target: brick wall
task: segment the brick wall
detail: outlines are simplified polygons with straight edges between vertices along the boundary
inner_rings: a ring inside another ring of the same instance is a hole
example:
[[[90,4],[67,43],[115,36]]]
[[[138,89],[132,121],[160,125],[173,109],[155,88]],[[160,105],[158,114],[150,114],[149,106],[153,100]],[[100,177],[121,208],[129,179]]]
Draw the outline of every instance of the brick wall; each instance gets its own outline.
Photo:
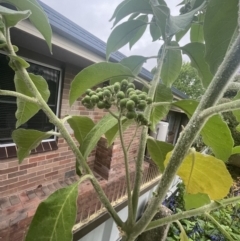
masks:
[[[77,178],[75,174],[75,157],[63,139],[59,138],[57,142],[58,150],[51,150],[51,145],[48,152],[33,154],[26,158],[20,166],[16,157],[0,161],[0,240],[17,241],[22,240],[39,203],[48,196],[55,190],[70,184]],[[103,137],[97,146],[97,150],[93,150],[88,159],[89,166],[99,174],[98,178],[106,194],[110,200],[114,200],[116,195],[115,190],[126,185],[123,164],[123,153],[120,147],[120,142],[118,138],[108,150],[106,146],[106,141]],[[90,117],[96,122],[102,118],[107,112],[101,110],[88,111],[81,103],[79,99],[70,109],[68,102],[68,98],[71,81],[79,70],[71,66],[67,66],[65,70],[62,95],[61,112],[61,117],[68,115],[82,115]],[[79,207],[77,220],[81,216],[88,215],[83,211],[90,207],[90,213],[100,204],[90,183],[86,182],[80,186],[80,195],[78,201]],[[134,160],[136,156],[140,130],[139,131],[129,151],[129,155],[131,179],[133,180],[134,176]],[[135,127],[131,126],[124,134],[125,145],[129,143],[135,131]],[[109,155],[108,163],[104,159]],[[69,131],[72,134],[70,127],[66,124]],[[146,172],[148,167],[146,163],[145,170]],[[100,169],[96,167],[100,165]],[[94,160],[97,156],[97,161]]]

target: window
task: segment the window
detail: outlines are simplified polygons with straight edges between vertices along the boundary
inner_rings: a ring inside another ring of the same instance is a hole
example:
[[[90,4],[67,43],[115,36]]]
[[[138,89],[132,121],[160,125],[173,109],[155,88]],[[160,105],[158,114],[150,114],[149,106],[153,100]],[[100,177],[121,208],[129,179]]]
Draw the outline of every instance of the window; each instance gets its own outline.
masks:
[[[0,96],[0,146],[6,146],[13,145],[11,135],[15,127],[16,120],[15,115],[16,109],[17,111],[16,99],[15,97],[7,96]],[[54,113],[58,114],[58,106],[59,104],[61,71],[58,69],[44,66],[40,64],[35,63],[28,61],[31,66],[27,69],[29,73],[40,75],[47,81],[49,88],[51,94],[50,95],[48,102],[49,107],[53,110]],[[15,91],[14,80],[14,72],[8,65],[8,60],[6,55],[0,53],[0,88],[7,90]],[[41,109],[38,113],[27,122],[19,128],[33,129],[46,132],[54,129],[54,124],[50,123],[47,117]],[[50,139],[54,139],[51,136]]]

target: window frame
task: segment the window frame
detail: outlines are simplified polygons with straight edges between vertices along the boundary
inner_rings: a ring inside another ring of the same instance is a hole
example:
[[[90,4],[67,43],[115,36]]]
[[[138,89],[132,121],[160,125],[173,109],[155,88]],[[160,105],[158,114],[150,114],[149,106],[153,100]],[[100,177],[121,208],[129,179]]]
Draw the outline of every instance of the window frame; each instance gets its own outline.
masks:
[[[58,90],[57,95],[58,93],[57,100],[56,106],[57,104],[56,111],[56,116],[58,116],[59,118],[61,107],[61,101],[63,85],[62,86],[63,81],[62,76],[63,71],[61,68],[47,64],[43,63],[39,61],[33,60],[29,58],[24,57],[20,55],[18,56],[22,58],[25,60],[31,64],[31,63],[56,70],[60,72],[59,75],[59,81]],[[13,142],[12,143],[2,144],[0,144],[0,148],[4,147],[15,146],[17,145]],[[41,143],[43,142],[47,142],[56,141],[57,139],[57,137],[55,135],[53,138],[49,139],[42,140]],[[4,51],[0,50],[0,54],[7,55]],[[57,129],[55,126],[55,131],[57,131]]]

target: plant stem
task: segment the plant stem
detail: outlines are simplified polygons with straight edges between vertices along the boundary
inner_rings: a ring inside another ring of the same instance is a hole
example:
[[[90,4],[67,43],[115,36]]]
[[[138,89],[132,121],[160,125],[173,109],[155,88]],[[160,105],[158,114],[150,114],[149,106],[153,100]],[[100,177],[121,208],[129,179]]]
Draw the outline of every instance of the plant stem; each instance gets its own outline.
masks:
[[[166,106],[173,104],[172,102],[155,102],[153,103],[152,104],[152,108],[160,106],[163,106],[168,105]]]
[[[132,200],[131,187],[131,183],[129,170],[128,153],[125,146],[123,136],[123,131],[122,126],[121,115],[120,113],[118,120],[118,126],[120,139],[123,152],[124,156],[124,160],[126,176],[127,189],[128,197],[128,217],[127,224],[130,223],[130,225],[133,224],[133,213]]]
[[[134,229],[131,234],[133,237],[137,237],[147,226],[152,219],[157,210],[159,204],[163,201],[170,186],[175,176],[177,171],[194,140],[204,125],[206,120],[199,118],[199,114],[205,109],[216,104],[226,90],[228,83],[232,81],[239,68],[240,44],[240,35],[238,35],[237,39],[230,50],[227,54],[214,77],[209,87],[205,93],[197,109],[188,124],[184,130],[181,134],[175,147],[169,162],[161,178],[156,190],[156,195],[153,196],[146,210],[141,218],[137,223]]]
[[[207,119],[214,115],[218,114],[219,113],[230,111],[236,110],[240,109],[240,100],[237,100],[222,104],[221,104],[211,107],[208,108],[201,112],[201,114],[199,116],[200,119]]]
[[[143,170],[143,164],[145,151],[148,132],[148,128],[147,127],[143,127],[142,133],[141,135],[138,154],[136,164],[135,182],[134,184],[132,201],[133,199],[133,212],[134,218],[136,218],[140,188],[142,182]],[[160,75],[165,55],[165,44],[164,44],[162,49],[162,53],[159,60],[158,61],[156,71],[154,76],[152,82],[151,88],[149,89],[148,96],[152,99],[154,99],[155,94],[157,86],[160,80]],[[152,108],[152,106],[151,105],[146,108],[146,109],[144,113],[145,118],[149,121]]]
[[[109,201],[94,175],[93,174],[85,159],[79,150],[78,146],[77,146],[66,128],[62,122],[53,112],[48,105],[44,100],[36,87],[29,76],[27,71],[17,61],[13,61],[14,64],[17,70],[16,73],[26,84],[28,88],[36,99],[39,106],[44,112],[48,116],[49,120],[57,127],[59,131],[62,135],[75,155],[81,166],[83,167],[87,174],[94,176],[91,180],[92,184],[95,189],[97,193],[99,198],[112,217],[119,227],[122,227],[123,223]],[[6,31],[6,39],[9,53],[15,56],[17,56],[13,49],[11,42],[10,33],[8,28]]]
[[[128,152],[134,139],[135,139],[139,126],[140,125],[137,125],[135,131],[135,132],[127,148],[127,152]]]
[[[235,241],[230,235],[221,225],[213,216],[208,213],[205,213],[205,215],[216,227],[225,237],[227,240],[231,241]]]
[[[199,208],[194,209],[187,211],[182,212],[165,217],[161,219],[150,222],[145,231],[148,231],[156,228],[173,222],[179,220],[188,218],[194,216],[198,216],[210,211],[215,210],[228,205],[240,202],[240,196],[232,198],[221,200],[220,204],[219,202],[212,202],[212,203]]]
[[[33,97],[30,97],[26,95],[13,91],[4,90],[0,90],[0,95],[3,96],[11,96],[21,99],[21,100],[36,104],[37,104],[37,100]]]

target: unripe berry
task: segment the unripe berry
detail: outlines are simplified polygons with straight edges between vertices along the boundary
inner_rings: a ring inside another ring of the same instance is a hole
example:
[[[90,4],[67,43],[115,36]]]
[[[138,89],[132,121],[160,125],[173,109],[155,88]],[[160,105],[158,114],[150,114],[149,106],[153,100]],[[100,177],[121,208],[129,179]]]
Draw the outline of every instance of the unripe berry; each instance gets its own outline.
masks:
[[[92,90],[91,89],[87,89],[86,92],[87,95],[89,95]]]
[[[110,109],[111,108],[111,104],[107,101],[105,101],[104,104],[104,108],[106,109]]]
[[[98,96],[100,100],[103,100],[103,92],[100,92],[96,94]]]
[[[138,98],[139,96],[139,99],[144,100],[146,100],[147,96],[146,95],[142,93],[143,94],[139,94]]]
[[[123,91],[119,91],[121,92],[118,92],[117,97],[118,99],[122,99],[126,96],[125,95]]]
[[[147,104],[151,104],[153,102],[151,98],[149,97],[146,99],[147,103]]]
[[[116,94],[120,89],[120,83],[118,82],[116,82],[113,87]]]
[[[132,88],[135,89],[135,85],[133,83],[129,83],[127,86],[127,90],[128,89]]]
[[[111,92],[107,89],[106,88],[103,92],[103,96],[106,97],[110,97],[111,96]]]
[[[137,95],[135,94],[130,96],[130,100],[134,101],[136,105],[139,101],[139,99]]]
[[[97,106],[99,109],[103,109],[105,107],[105,103],[103,101],[99,101],[97,104]]]
[[[139,104],[138,104],[137,108],[142,111],[146,108],[147,104],[145,100],[140,100]]]
[[[133,119],[137,117],[137,115],[135,111],[129,111],[128,113],[127,111],[126,117],[129,119]]]
[[[90,104],[91,98],[90,96],[85,96],[82,101],[82,103],[85,103]]]
[[[129,99],[125,98],[121,100],[120,100],[119,104],[121,109],[127,108],[126,107],[126,103],[127,105],[128,100]]]
[[[130,91],[131,92],[135,90],[132,88],[128,88],[126,93],[129,95]]]
[[[102,91],[102,89],[100,87],[96,89],[97,94],[98,93]]]
[[[97,95],[96,94],[96,92],[95,91],[91,91],[89,94],[89,96]]]
[[[135,102],[132,100],[128,100],[126,104],[126,108],[130,111],[134,109],[135,105]]]
[[[100,98],[96,95],[92,95],[91,98],[91,102],[94,104],[98,103],[99,99]]]

